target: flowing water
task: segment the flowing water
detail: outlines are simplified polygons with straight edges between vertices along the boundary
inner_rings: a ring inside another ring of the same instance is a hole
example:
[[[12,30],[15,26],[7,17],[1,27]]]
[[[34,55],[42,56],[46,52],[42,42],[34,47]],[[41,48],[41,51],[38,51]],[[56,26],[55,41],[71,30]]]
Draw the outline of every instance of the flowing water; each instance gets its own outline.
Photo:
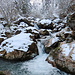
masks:
[[[32,59],[27,61],[21,62],[11,62],[7,61],[9,62],[0,59],[0,70],[6,70],[10,71],[12,75],[67,75],[69,74],[65,73],[54,67],[53,68],[51,64],[50,64],[46,61],[45,61],[48,55],[48,53],[47,55],[44,51],[44,46],[40,43],[42,42],[38,41],[37,44],[39,55]],[[31,16],[33,16],[47,18],[51,17],[53,15],[57,17],[59,15],[55,13],[59,12],[58,11],[59,6],[58,1],[60,0],[30,0],[30,5],[31,3],[30,8],[31,10],[29,11],[31,11],[29,15],[31,14]],[[38,29],[39,29],[36,24],[35,23],[35,27]]]
[[[9,62],[1,60],[0,61],[0,70],[9,70],[10,71],[12,75],[67,75],[67,74],[61,71],[54,67],[53,68],[51,64],[50,64],[46,61],[45,61],[48,55],[45,53],[44,52],[44,47],[39,40],[37,43],[38,48],[39,52],[38,50],[39,54],[39,55],[33,59],[28,61],[22,62]]]

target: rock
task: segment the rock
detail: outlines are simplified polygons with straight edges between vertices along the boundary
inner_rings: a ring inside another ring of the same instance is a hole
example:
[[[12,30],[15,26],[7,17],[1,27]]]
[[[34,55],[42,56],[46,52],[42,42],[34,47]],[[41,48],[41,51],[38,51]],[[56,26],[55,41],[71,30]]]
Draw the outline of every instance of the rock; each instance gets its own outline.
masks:
[[[73,41],[72,33],[73,31],[68,27],[66,27],[66,28],[56,34],[56,37],[60,37],[58,38],[62,41],[66,41],[68,43]]]
[[[45,29],[46,30],[42,29],[40,31],[39,29],[39,34],[45,36],[45,35],[49,35],[49,32]]]
[[[15,35],[22,33],[21,32],[21,30],[17,30],[15,33]]]
[[[49,39],[45,44],[45,52],[48,53],[52,50],[53,50],[53,48],[57,47],[59,43],[59,41],[58,37],[56,37]]]
[[[37,40],[40,36],[39,32],[38,31],[35,27],[27,27],[26,29],[26,33],[31,33],[33,35],[29,36],[34,40],[32,41],[36,41],[36,38]]]
[[[72,34],[72,38],[75,39],[75,31],[73,31]]]
[[[47,59],[48,63],[49,61],[55,64],[58,69],[59,67],[59,69],[68,73],[70,73],[74,75],[75,73],[75,39],[74,41],[70,43],[66,43],[66,41],[60,43],[60,45],[54,49],[55,50],[50,51],[50,53]],[[49,58],[52,57],[53,61]]]
[[[29,33],[21,33],[17,35],[15,35],[15,36],[8,39],[2,42],[0,52],[1,57],[8,60],[28,60],[36,56],[37,54],[38,56],[38,49],[36,43],[37,42],[32,41],[32,38],[31,40],[30,35],[33,35]],[[16,42],[17,42],[17,43],[16,44]]]
[[[7,21],[3,20],[4,21],[0,21],[5,28],[8,24]]]
[[[0,75],[11,75],[9,71],[0,71]]]
[[[6,31],[5,34],[7,38],[10,38],[11,37],[13,33],[9,32]]]
[[[26,56],[26,53],[22,51],[18,50],[14,50],[14,51],[7,53],[4,57],[5,59],[12,60],[24,60],[25,56]],[[24,58],[23,57],[24,55]]]
[[[75,31],[75,13],[74,13],[70,15],[69,14],[67,21],[68,26],[74,31]]]
[[[4,50],[2,51],[0,51],[0,57],[4,57],[6,53],[6,51]]]
[[[18,25],[22,22],[23,22],[29,25],[30,26],[34,26],[30,23],[32,22],[25,17],[21,17],[23,18],[19,18],[18,20],[14,21],[14,24],[18,24]]]
[[[27,51],[27,52],[22,51],[20,50],[14,49],[14,51],[7,53],[4,57],[5,59],[12,60],[28,60],[34,57],[38,54],[38,50],[36,44],[37,43],[31,43],[33,44],[29,45],[29,47]]]
[[[38,24],[38,27],[42,29],[53,29],[53,25],[54,25],[52,21],[47,19],[45,19],[41,20]]]
[[[4,40],[4,38],[0,37],[0,45]]]
[[[0,70],[0,75],[7,75],[5,74],[1,71]]]

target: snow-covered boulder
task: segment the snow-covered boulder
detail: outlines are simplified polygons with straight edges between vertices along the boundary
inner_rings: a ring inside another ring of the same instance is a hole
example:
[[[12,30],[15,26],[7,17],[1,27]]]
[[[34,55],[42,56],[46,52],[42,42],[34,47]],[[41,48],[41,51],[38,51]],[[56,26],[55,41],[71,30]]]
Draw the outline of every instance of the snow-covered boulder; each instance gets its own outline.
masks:
[[[68,72],[68,73],[75,74],[75,40],[73,42],[70,43],[66,43],[66,41],[60,43],[60,45],[51,51],[48,57],[47,57],[47,60],[50,63],[50,61],[53,66],[56,65],[57,68],[59,68],[61,70],[65,71],[65,72]],[[49,59],[52,58],[52,60]],[[52,64],[52,63],[54,63]],[[54,64],[54,65],[53,65]]]
[[[65,28],[56,34],[56,37],[60,37],[58,38],[62,41],[66,41],[68,43],[73,41],[73,31],[68,27]]]
[[[59,18],[57,18],[53,20],[53,25],[54,23],[53,28],[54,28],[52,32],[56,32],[61,31],[64,27],[65,29],[66,23],[66,19],[63,19],[63,20]]]
[[[54,48],[58,46],[59,41],[58,37],[54,37],[46,41],[44,45],[45,45],[45,52],[48,53]]]
[[[11,60],[26,60],[32,58],[38,54],[38,50],[37,47],[36,42],[35,42],[29,37],[33,34],[27,33],[23,33],[23,32],[19,34],[14,36],[15,37],[12,37],[8,39],[7,39],[1,43],[0,50],[0,56],[1,54],[3,58]],[[5,51],[5,55],[4,53]]]
[[[29,25],[29,26],[33,26],[34,25],[30,23],[33,21],[29,20],[27,20],[29,19],[25,17],[21,17],[12,23],[17,24],[19,25],[22,21],[23,22]]]
[[[34,27],[29,26],[29,27],[26,28],[26,33],[31,33],[33,35],[31,36],[30,36],[34,41],[36,41],[34,40],[40,37],[40,35],[37,29]]]
[[[44,29],[53,29],[53,22],[51,20],[47,19],[42,19],[44,20],[39,21],[38,26],[39,28]]]

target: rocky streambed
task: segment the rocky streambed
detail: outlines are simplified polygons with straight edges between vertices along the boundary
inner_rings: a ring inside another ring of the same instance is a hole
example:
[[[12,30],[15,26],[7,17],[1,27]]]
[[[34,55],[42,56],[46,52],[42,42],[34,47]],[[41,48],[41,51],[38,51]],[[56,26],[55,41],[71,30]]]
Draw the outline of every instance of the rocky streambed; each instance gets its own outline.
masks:
[[[1,28],[0,26],[0,58],[5,59],[3,60],[0,59],[0,70],[2,71],[6,70],[10,71],[12,75],[40,75],[38,74],[45,75],[67,75],[66,73],[62,72],[63,71],[67,72],[68,73],[75,74],[75,41],[75,28],[74,23],[73,21],[72,26],[71,25],[72,20],[74,21],[74,16],[75,13],[74,13],[69,16],[72,16],[68,18],[68,23],[66,17],[63,19],[57,18],[53,20],[47,19],[42,19],[42,20],[38,18],[30,17],[22,17],[15,21],[8,27],[7,24],[5,27],[5,24],[0,24]],[[14,62],[12,61],[20,61],[18,62]],[[9,59],[11,62],[8,61]],[[60,70],[56,69],[59,68]],[[69,26],[68,24],[69,22]],[[5,61],[6,59],[7,61]],[[53,64],[53,68],[52,66]],[[60,71],[61,69],[62,71]]]

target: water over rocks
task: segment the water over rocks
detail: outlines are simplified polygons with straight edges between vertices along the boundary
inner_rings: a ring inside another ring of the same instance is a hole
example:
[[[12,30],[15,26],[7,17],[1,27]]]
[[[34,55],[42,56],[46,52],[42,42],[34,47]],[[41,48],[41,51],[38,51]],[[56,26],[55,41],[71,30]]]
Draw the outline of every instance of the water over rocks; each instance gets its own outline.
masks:
[[[20,60],[18,61],[24,60],[28,60],[33,58],[39,54],[38,50],[38,46],[37,44],[41,45],[40,48],[41,47],[45,47],[45,52],[48,53],[49,53],[49,55],[46,60],[47,61],[55,67],[59,68],[61,70],[71,73],[75,74],[74,65],[75,65],[74,62],[75,62],[74,59],[74,51],[75,53],[74,48],[75,48],[74,41],[75,41],[74,38],[74,29],[72,30],[68,27],[66,27],[66,25],[65,21],[62,20],[57,18],[53,20],[46,20],[48,19],[39,20],[32,18],[31,19],[27,18],[23,17],[25,18],[21,18],[16,21],[14,21],[12,25],[9,26],[11,27],[4,27],[0,29],[5,32],[3,33],[2,31],[0,37],[4,39],[0,42],[1,43],[0,48],[0,57],[8,60],[16,60],[14,61]],[[71,55],[65,56],[68,52],[68,55],[71,51]],[[68,46],[67,45],[69,46],[67,50],[63,49],[65,48]],[[41,44],[37,42],[39,41],[36,40],[40,40]],[[66,50],[67,52],[64,55],[64,53]],[[53,60],[50,59],[52,56]],[[3,38],[2,35],[5,35]],[[63,47],[64,44],[66,47]],[[70,48],[71,50],[69,53]],[[52,27],[47,27],[49,26],[50,26]],[[42,43],[44,45],[42,46]],[[37,28],[36,26],[37,24]],[[45,25],[46,27],[44,27]],[[67,66],[66,64],[67,62]],[[42,27],[39,27],[40,26]]]

